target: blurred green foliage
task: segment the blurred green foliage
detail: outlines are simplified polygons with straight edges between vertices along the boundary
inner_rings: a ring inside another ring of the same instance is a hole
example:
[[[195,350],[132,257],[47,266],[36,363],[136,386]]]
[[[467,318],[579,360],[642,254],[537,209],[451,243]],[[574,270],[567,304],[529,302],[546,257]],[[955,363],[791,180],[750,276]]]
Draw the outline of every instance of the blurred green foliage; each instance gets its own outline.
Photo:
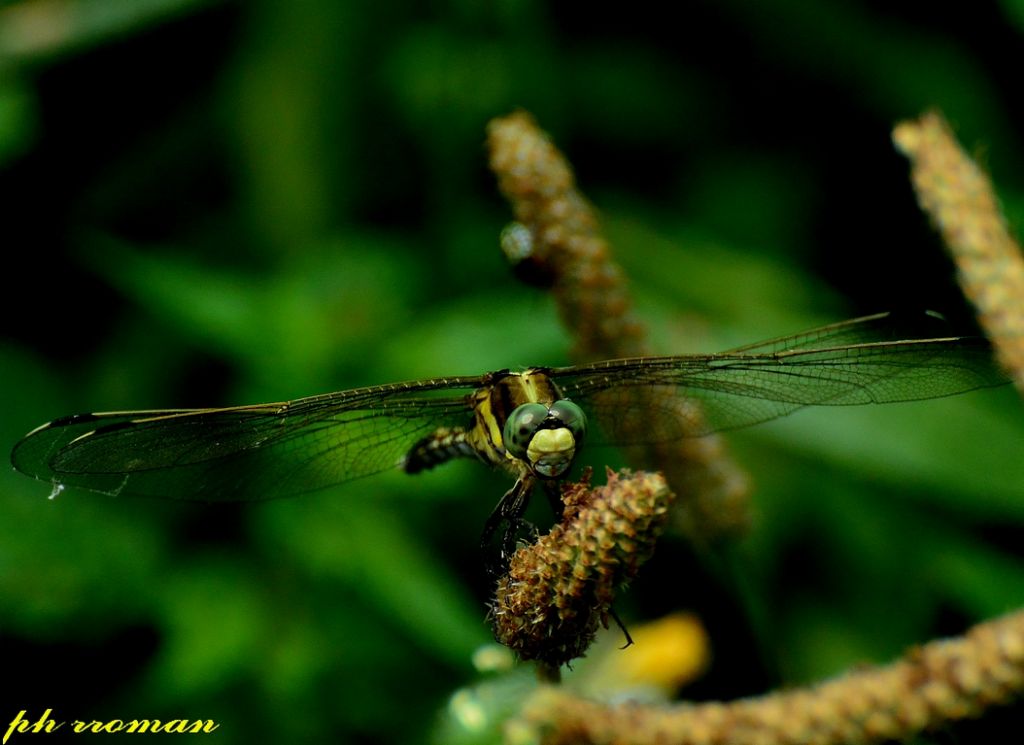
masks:
[[[3,443],[56,416],[74,411],[277,400],[366,384],[565,361],[569,341],[544,294],[515,284],[500,260],[496,238],[509,216],[485,167],[485,122],[520,105],[532,111],[569,155],[631,280],[638,308],[663,352],[711,351],[866,312],[899,307],[934,308],[970,323],[947,259],[914,203],[904,164],[887,140],[892,123],[940,107],[991,170],[1014,222],[1024,203],[1024,123],[1015,64],[1024,25],[1020,1],[945,11],[931,4],[735,2],[630,8],[509,0],[496,3],[26,0],[0,5],[0,235],[6,258],[0,369]],[[8,671],[18,670],[21,689],[6,697],[3,715],[54,708],[57,718],[210,717],[222,725],[211,742],[491,742],[525,683],[521,677],[474,691],[494,717],[470,737],[464,690],[434,730],[450,695],[476,680],[469,656],[490,638],[485,618],[488,585],[476,547],[479,528],[506,484],[468,462],[415,478],[387,475],[295,500],[237,506],[131,502],[68,491],[48,502],[48,486],[0,472],[0,630]],[[1020,605],[1024,592],[1023,420],[1012,390],[878,410],[808,412],[730,438],[757,485],[752,533],[720,556],[698,559],[670,538],[621,605],[630,622],[683,607],[701,612],[715,643],[716,665],[685,697],[730,697],[817,679],[862,662],[885,661],[914,644]]]

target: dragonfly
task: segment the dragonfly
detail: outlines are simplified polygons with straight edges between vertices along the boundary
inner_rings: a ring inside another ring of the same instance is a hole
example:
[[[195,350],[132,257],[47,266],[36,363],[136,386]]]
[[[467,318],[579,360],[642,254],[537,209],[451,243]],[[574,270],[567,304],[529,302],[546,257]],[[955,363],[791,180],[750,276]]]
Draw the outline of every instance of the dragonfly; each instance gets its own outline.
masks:
[[[946,328],[928,314],[908,322],[884,312],[714,354],[628,358],[561,367],[537,367],[366,387],[274,403],[217,408],[98,412],[61,417],[33,430],[15,445],[10,459],[17,470],[53,485],[54,494],[69,486],[115,495],[189,499],[215,502],[256,500],[305,493],[395,468],[414,475],[456,458],[472,458],[507,472],[515,481],[486,522],[485,543],[503,523],[507,537],[518,526],[535,485],[542,485],[557,511],[557,490],[588,441],[619,445],[666,442],[765,422],[809,406],[835,406],[898,402],[935,398],[1003,384],[1008,378],[992,364],[990,344],[978,337],[920,336],[922,329]]]

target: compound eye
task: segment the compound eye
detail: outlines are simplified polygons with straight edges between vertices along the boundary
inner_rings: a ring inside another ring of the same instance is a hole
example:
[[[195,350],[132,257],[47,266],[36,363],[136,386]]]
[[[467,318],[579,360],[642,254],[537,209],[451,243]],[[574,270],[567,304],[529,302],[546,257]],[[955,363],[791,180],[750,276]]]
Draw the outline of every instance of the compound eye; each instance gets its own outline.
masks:
[[[548,408],[538,403],[527,403],[519,406],[512,411],[503,428],[503,440],[506,450],[513,456],[519,459],[525,459],[529,445],[535,433],[548,414]]]
[[[550,409],[550,414],[572,433],[578,448],[582,443],[586,432],[587,422],[586,415],[580,407],[568,399],[563,399],[554,403]]]

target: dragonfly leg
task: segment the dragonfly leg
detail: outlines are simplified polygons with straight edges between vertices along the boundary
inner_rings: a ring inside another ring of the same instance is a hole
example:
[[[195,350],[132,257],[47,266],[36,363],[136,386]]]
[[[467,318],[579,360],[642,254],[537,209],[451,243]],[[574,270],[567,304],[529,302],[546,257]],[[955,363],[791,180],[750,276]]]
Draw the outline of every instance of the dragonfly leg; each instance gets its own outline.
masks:
[[[555,518],[555,522],[561,522],[564,511],[564,504],[561,494],[561,482],[554,480],[543,480],[542,485]]]
[[[626,649],[635,643],[624,623],[613,607],[609,607],[609,612],[612,618],[624,635],[625,643],[620,649]]]
[[[502,533],[498,571],[493,573],[499,573],[506,568],[510,559],[516,548],[517,536],[522,529],[529,525],[521,518],[527,507],[534,483],[534,478],[527,476],[519,478],[513,486],[501,499],[486,521],[481,540],[481,547],[485,550],[489,549],[491,543],[500,526],[506,525]]]

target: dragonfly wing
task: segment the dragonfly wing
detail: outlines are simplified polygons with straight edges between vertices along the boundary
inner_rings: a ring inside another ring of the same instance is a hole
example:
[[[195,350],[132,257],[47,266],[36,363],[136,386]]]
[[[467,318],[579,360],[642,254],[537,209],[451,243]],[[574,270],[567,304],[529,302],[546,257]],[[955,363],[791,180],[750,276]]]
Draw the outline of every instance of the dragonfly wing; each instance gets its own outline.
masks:
[[[807,331],[730,349],[722,354],[744,354],[773,353],[791,350],[832,348],[879,342],[891,342],[905,340],[921,340],[950,337],[949,325],[941,315],[928,311],[924,312],[884,312],[830,324]]]
[[[45,481],[119,495],[151,496],[218,501],[244,501],[299,494],[397,467],[403,455],[420,439],[439,426],[466,425],[472,420],[468,395],[450,396],[451,389],[464,387],[462,379],[417,384],[402,384],[323,395],[284,403],[221,409],[107,413],[80,415],[57,420],[30,433],[14,449],[11,460],[18,469]]]
[[[554,371],[553,376],[566,395],[595,413],[608,441],[613,444],[666,441],[742,427],[780,417],[807,406],[885,403],[935,398],[1006,383],[1006,377],[991,364],[991,348],[983,339],[957,338],[870,342],[833,346],[837,336],[826,332],[817,337],[812,332],[718,355],[670,357],[614,361]],[[863,327],[843,330],[842,334],[862,338]]]

